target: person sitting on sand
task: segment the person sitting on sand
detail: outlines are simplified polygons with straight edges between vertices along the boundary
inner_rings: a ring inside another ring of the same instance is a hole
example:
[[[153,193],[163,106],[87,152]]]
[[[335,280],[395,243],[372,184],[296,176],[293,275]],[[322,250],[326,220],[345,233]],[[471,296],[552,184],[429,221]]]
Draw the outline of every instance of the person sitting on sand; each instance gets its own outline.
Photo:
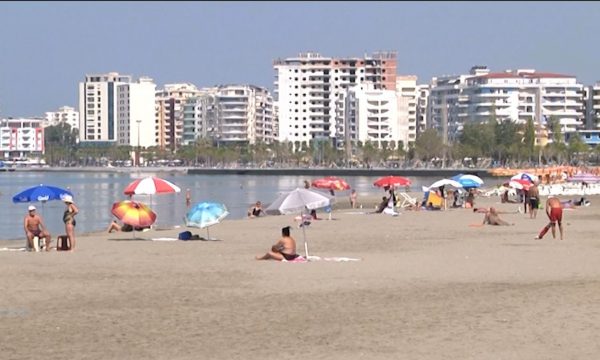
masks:
[[[381,203],[377,206],[375,213],[382,213],[388,205],[388,199],[385,195],[384,197],[383,195]]]
[[[262,208],[262,203],[259,201],[257,201],[253,207],[248,210],[247,215],[249,218],[253,218],[261,216],[264,216],[265,214],[264,210]]]
[[[499,217],[498,213],[494,207],[490,207],[489,211],[485,214],[484,218],[483,223],[482,225],[489,224],[489,225],[502,226],[514,225],[514,223],[509,223],[503,220]]]
[[[41,216],[36,213],[36,208],[33,204],[28,207],[28,213],[24,219],[24,229],[26,234],[27,240],[28,249],[34,249],[34,245],[33,240],[36,236],[40,239],[44,239],[46,251],[50,251],[51,236],[46,227]]]
[[[112,221],[107,230],[108,233],[112,233],[114,231],[119,232],[130,232],[134,230],[137,231],[142,231],[150,227],[134,227],[128,224],[119,225],[116,221]]]
[[[296,242],[294,238],[290,234],[291,226],[286,227],[282,228],[282,235],[281,239],[276,242],[272,247],[270,251],[265,254],[261,256],[256,256],[256,260],[276,260],[281,261],[285,260],[289,261],[295,259],[300,256],[296,253]]]

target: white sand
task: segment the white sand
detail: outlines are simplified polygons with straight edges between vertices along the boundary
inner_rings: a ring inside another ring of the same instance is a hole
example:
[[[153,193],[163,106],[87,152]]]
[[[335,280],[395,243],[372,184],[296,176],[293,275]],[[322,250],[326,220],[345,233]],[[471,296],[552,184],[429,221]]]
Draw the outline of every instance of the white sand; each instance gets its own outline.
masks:
[[[357,214],[372,210],[338,210],[333,221],[314,221],[307,230],[310,254],[325,257],[339,256],[363,259],[356,262],[334,262],[284,263],[254,260],[254,256],[265,252],[279,236],[281,227],[294,224],[292,235],[297,239],[299,252],[303,252],[302,233],[289,215],[223,222],[211,228],[210,235],[223,241],[133,241],[131,233],[80,235],[75,253],[52,252],[48,253],[0,252],[0,359],[476,359],[594,359],[600,352],[596,338],[600,328],[600,244],[597,239],[600,198],[592,198],[592,206],[565,212],[565,241],[553,240],[550,232],[541,242],[532,239],[547,221],[542,209],[536,221],[523,214],[504,214],[500,216],[516,226],[469,228],[469,224],[481,222],[483,216],[464,209],[433,212],[405,212],[397,217]],[[175,237],[182,229],[136,233],[143,238]],[[480,205],[494,205],[501,210],[515,210],[517,205],[497,204],[497,198],[478,200]],[[23,241],[2,243],[11,246],[21,245]],[[189,229],[205,237],[205,230]]]

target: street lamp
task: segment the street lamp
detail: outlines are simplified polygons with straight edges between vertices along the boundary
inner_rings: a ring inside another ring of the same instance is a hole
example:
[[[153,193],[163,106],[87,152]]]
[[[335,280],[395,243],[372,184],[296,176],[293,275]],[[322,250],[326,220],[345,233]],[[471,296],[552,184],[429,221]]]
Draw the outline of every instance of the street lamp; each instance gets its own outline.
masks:
[[[136,119],[137,127],[137,142],[136,163],[139,168],[140,164],[140,127],[141,121],[139,118],[137,121]]]

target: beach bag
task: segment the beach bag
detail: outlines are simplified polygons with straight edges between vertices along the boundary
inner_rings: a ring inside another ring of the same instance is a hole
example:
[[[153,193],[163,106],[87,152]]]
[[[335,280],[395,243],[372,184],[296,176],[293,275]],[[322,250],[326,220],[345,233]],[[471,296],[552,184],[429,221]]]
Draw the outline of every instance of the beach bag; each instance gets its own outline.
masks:
[[[190,240],[192,237],[192,233],[189,231],[186,231],[179,233],[178,239],[181,240]]]
[[[70,241],[67,235],[59,235],[57,239],[57,245],[56,247],[57,251],[67,251],[71,249]]]

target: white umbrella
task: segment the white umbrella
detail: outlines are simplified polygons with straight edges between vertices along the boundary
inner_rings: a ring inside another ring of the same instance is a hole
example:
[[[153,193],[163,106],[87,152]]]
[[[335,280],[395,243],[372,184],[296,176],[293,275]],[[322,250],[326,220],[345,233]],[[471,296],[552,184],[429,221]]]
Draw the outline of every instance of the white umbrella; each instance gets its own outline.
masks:
[[[522,172],[519,173],[511,177],[510,180],[527,180],[533,183],[534,182],[538,181],[539,179],[536,175],[528,173]]]
[[[437,188],[443,186],[447,186],[445,185],[452,186],[458,188],[462,188],[463,186],[458,182],[454,180],[448,179],[442,179],[435,182],[429,186],[429,189],[433,188]]]
[[[325,194],[301,188],[296,188],[296,189],[281,195],[266,209],[266,213],[273,213],[290,214],[300,212],[300,216],[302,220],[302,212],[306,209],[310,210],[328,206],[335,202],[335,198]],[[302,226],[306,256],[308,259],[308,249],[305,232],[305,226]]]

